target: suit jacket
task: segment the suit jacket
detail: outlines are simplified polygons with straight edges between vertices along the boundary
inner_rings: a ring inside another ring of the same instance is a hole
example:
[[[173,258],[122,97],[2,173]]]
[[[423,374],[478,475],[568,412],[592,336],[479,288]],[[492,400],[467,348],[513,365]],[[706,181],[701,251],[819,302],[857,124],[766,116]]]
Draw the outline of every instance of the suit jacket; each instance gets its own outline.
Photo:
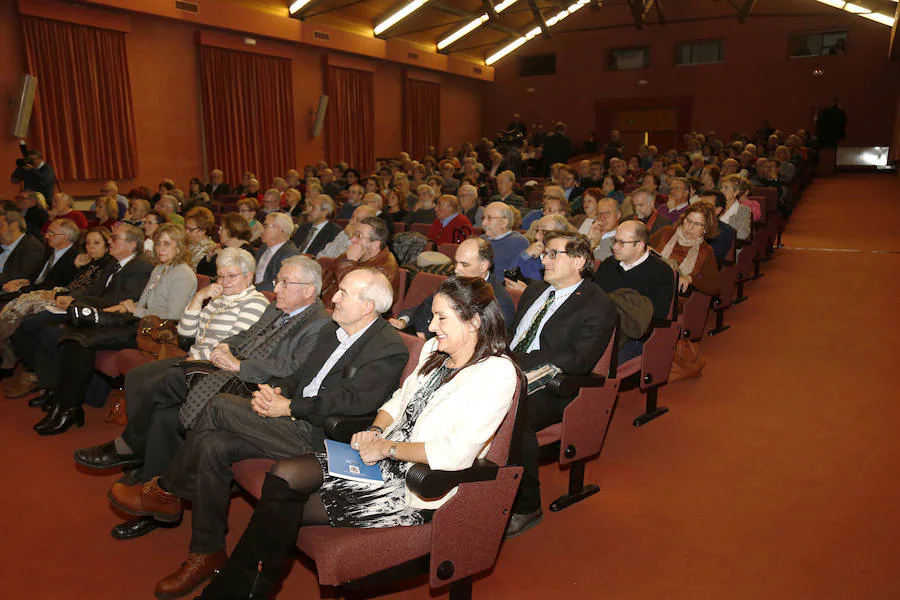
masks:
[[[238,375],[241,380],[254,383],[264,383],[274,378],[284,378],[290,376],[304,364],[315,346],[320,330],[331,321],[331,316],[317,300],[301,313],[288,321],[284,327],[289,330],[262,358],[259,351],[254,351],[255,343],[269,337],[272,323],[285,314],[273,302],[268,306],[258,322],[245,331],[236,334],[222,341],[241,362]]]
[[[346,259],[346,253],[337,258],[329,269],[323,272],[323,289],[321,297],[327,308],[333,308],[332,297],[336,292],[341,281],[348,273],[361,268],[370,268],[381,272],[386,276],[393,286],[399,267],[393,254],[385,247],[369,260],[361,262]]]
[[[40,168],[34,169],[18,168],[12,173],[12,178],[23,183],[25,189],[40,192],[44,197],[49,205],[52,201],[56,179],[54,170],[50,164],[45,162]]]
[[[231,192],[231,188],[227,183],[223,182],[217,186],[213,190],[213,184],[207,184],[203,189],[211,198],[216,199],[223,195],[227,195]]]
[[[78,252],[77,246],[73,244],[59,259],[49,270],[40,284],[34,283],[34,279],[32,284],[21,289],[23,293],[41,289],[51,289],[55,287],[68,287],[74,278],[78,269],[74,262]],[[51,250],[35,277],[35,279],[39,276],[47,262],[51,259],[53,255]]]
[[[304,252],[303,243],[312,227],[312,223],[306,223],[300,226],[292,239],[297,248],[298,252],[303,252],[310,255],[315,256],[342,231],[341,227],[336,224],[332,221],[327,221],[322,228],[311,241],[307,250]]]
[[[329,414],[362,415],[376,412],[397,387],[403,370],[409,357],[408,349],[397,331],[385,320],[379,317],[345,353],[330,370],[323,380],[315,397],[303,397],[302,391],[316,376],[339,344],[336,334],[338,326],[334,321],[321,329],[316,346],[294,379],[297,385],[291,405],[291,415],[296,418],[304,418],[320,428]]]
[[[32,281],[36,278],[44,264],[45,248],[41,241],[30,235],[24,234],[16,247],[9,256],[0,275],[0,285],[15,279],[25,279]]]
[[[88,286],[73,292],[72,296],[76,299],[100,308],[116,305],[126,299],[137,301],[141,295],[149,279],[153,266],[142,251],[115,274],[119,261],[112,261],[103,272]],[[107,285],[110,275],[114,275]]]
[[[615,305],[602,290],[589,280],[585,280],[545,322],[540,335],[540,349],[530,353],[516,352],[515,355],[522,370],[528,370],[546,363],[552,363],[568,374],[586,374],[590,372],[603,354],[614,331],[617,314]],[[542,280],[528,286],[522,295],[513,325],[513,331],[517,329],[523,316],[549,285]]]
[[[269,261],[266,268],[262,282],[256,285],[257,290],[262,292],[265,291],[274,292],[274,287],[272,281],[275,279],[280,269],[281,264],[285,259],[298,254],[298,250],[293,242],[288,239],[275,253]],[[262,246],[257,252],[255,258],[258,264],[263,255],[267,251],[267,246]]]

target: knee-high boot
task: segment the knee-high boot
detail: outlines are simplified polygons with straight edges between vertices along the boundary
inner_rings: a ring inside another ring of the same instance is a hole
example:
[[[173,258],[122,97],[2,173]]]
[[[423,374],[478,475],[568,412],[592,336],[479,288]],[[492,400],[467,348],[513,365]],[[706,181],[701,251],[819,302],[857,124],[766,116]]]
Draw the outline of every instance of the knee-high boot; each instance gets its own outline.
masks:
[[[267,472],[261,496],[248,526],[225,565],[209,584],[199,598],[207,600],[260,600],[272,597],[282,578],[292,549],[296,543],[303,516],[303,508],[310,495],[293,490],[286,480]]]

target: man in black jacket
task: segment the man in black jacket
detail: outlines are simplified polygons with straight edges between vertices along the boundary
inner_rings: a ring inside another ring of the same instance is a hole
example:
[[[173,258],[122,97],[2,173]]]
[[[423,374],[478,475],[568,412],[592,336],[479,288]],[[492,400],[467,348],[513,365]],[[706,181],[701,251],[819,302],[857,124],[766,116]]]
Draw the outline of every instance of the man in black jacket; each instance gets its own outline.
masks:
[[[556,123],[555,132],[547,137],[544,142],[543,151],[543,157],[545,168],[545,176],[550,175],[550,167],[556,163],[562,163],[566,164],[573,154],[571,139],[565,135],[566,126],[563,122]]]
[[[77,243],[80,237],[80,231],[77,225],[70,219],[57,219],[50,224],[44,237],[50,250],[42,267],[34,279],[21,278],[8,281],[1,287],[4,293],[0,298],[6,302],[22,293],[38,290],[49,290],[59,286],[64,287],[70,284],[76,273],[75,259],[78,253]]]
[[[306,223],[300,225],[292,239],[300,254],[307,254],[314,257],[343,230],[331,220],[336,208],[333,199],[326,195],[320,195],[308,203],[303,213],[306,217]]]
[[[588,280],[593,260],[589,241],[582,234],[563,232],[545,233],[542,260],[545,269],[543,281],[532,283],[523,292],[513,325],[515,331],[510,346],[521,368],[526,372],[550,364],[560,368],[563,374],[583,375],[591,371],[602,356],[613,334],[617,315],[615,306],[602,290]],[[521,484],[507,529],[506,537],[514,537],[540,522],[542,516],[538,473],[539,449],[536,432],[561,421],[565,407],[574,399],[574,395],[561,398],[545,388],[528,395],[521,461],[524,470]]]
[[[358,269],[345,276],[335,297],[334,323],[321,330],[317,346],[296,375],[290,388],[287,382],[280,388],[263,384],[250,401],[230,395],[218,395],[209,402],[166,474],[143,485],[115,484],[108,494],[114,506],[128,514],[152,516],[162,521],[174,522],[182,517],[182,498],[193,501],[193,530],[189,557],[178,570],[156,584],[156,597],[176,597],[188,593],[225,564],[225,537],[233,463],[248,458],[282,459],[323,449],[325,417],[335,414],[360,415],[375,412],[396,388],[410,353],[397,332],[380,315],[392,306],[392,287],[385,275],[370,269]],[[291,397],[282,394],[282,390],[295,389]]]
[[[209,195],[211,199],[218,199],[220,196],[227,195],[231,192],[230,186],[224,182],[223,172],[218,169],[213,169],[210,173],[210,182],[204,187],[204,191]]]
[[[0,211],[0,242],[2,246],[0,253],[0,286],[10,281],[21,279],[32,280],[37,276],[44,262],[45,249],[41,241],[34,237],[26,234],[26,223],[21,212],[10,210]]]
[[[11,179],[12,183],[22,183],[25,190],[40,192],[46,199],[52,199],[56,182],[55,172],[51,166],[43,160],[43,154],[38,150],[32,149],[27,152],[26,164],[15,169],[12,174]],[[24,145],[24,141],[19,143]]]

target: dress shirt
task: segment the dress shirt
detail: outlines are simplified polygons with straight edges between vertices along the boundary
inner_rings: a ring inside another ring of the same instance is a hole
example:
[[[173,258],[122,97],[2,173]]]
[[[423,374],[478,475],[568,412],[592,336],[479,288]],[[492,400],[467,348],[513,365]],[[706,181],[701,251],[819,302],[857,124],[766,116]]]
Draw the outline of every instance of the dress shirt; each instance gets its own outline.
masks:
[[[446,228],[450,222],[460,214],[460,213],[457,212],[446,218],[441,220],[442,225],[445,229]]]
[[[8,245],[4,246],[3,252],[0,252],[0,272],[2,272],[9,257],[22,240],[26,234],[22,234],[14,241]]]
[[[267,249],[260,258],[259,264],[257,266],[256,274],[254,283],[258,284],[262,283],[265,276],[265,273],[268,265],[274,255],[286,242],[283,242],[271,247],[268,247]]]
[[[645,251],[644,255],[632,264],[628,265],[621,261],[619,261],[619,264],[624,271],[628,271],[638,266],[647,260],[649,256],[649,251]]]
[[[377,317],[359,331],[352,335],[347,334],[345,330],[339,327],[336,331],[336,335],[339,343],[328,359],[313,379],[302,391],[302,397],[307,398],[314,397],[318,395],[320,387],[325,378],[334,366],[357,340],[364,334],[379,317]]]
[[[555,297],[545,314],[543,319],[539,326],[534,339],[525,352],[529,353],[540,349],[540,337],[544,326],[556,311],[578,288],[584,282],[581,280],[575,284],[555,291]],[[533,302],[520,321],[512,341],[508,347],[514,348],[526,335],[534,318],[541,309],[553,288],[552,284]]]

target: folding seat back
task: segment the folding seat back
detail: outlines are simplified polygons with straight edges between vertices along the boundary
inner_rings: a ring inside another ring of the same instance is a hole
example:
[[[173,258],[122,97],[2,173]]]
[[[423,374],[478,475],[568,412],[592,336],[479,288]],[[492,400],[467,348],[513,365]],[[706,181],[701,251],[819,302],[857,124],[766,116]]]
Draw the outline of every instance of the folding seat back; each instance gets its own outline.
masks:
[[[421,233],[426,236],[431,226],[430,224],[422,223],[414,223],[409,226],[408,231],[411,231]]]
[[[197,283],[197,289],[198,291],[206,287],[211,283],[211,279],[209,276],[197,273],[196,275]]]
[[[448,257],[453,261],[455,260],[455,254],[459,244],[455,243],[444,243],[442,244],[438,244],[438,252]]]
[[[402,386],[407,377],[415,370],[423,347],[426,340],[416,335],[412,335],[400,332],[400,335],[409,352],[409,357],[401,376],[400,385]]]
[[[339,218],[341,219],[336,219],[335,218],[334,223],[339,226],[342,230],[346,228],[349,223],[349,219],[343,218]]]
[[[695,289],[684,304],[678,320],[682,330],[682,334],[689,339],[695,341],[700,339],[704,331],[709,309],[711,304],[711,296],[702,293]]]
[[[404,232],[407,230],[407,226],[405,223],[401,222],[395,222],[394,224],[394,228],[395,234]]]
[[[716,316],[716,326],[707,333],[711,336],[716,335],[731,327],[724,325],[724,317],[725,311],[733,305],[737,296],[737,290],[738,268],[735,261],[735,241],[733,241],[722,267],[719,271],[718,275],[720,286],[720,294],[712,298],[712,308]]]
[[[403,303],[405,296],[407,287],[409,274],[407,270],[403,268],[399,268],[393,282],[393,301],[391,311],[392,314],[397,315]]]
[[[413,277],[403,301],[397,314],[402,311],[419,305],[429,296],[435,293],[438,288],[446,278],[446,276],[425,272],[420,272]]]

